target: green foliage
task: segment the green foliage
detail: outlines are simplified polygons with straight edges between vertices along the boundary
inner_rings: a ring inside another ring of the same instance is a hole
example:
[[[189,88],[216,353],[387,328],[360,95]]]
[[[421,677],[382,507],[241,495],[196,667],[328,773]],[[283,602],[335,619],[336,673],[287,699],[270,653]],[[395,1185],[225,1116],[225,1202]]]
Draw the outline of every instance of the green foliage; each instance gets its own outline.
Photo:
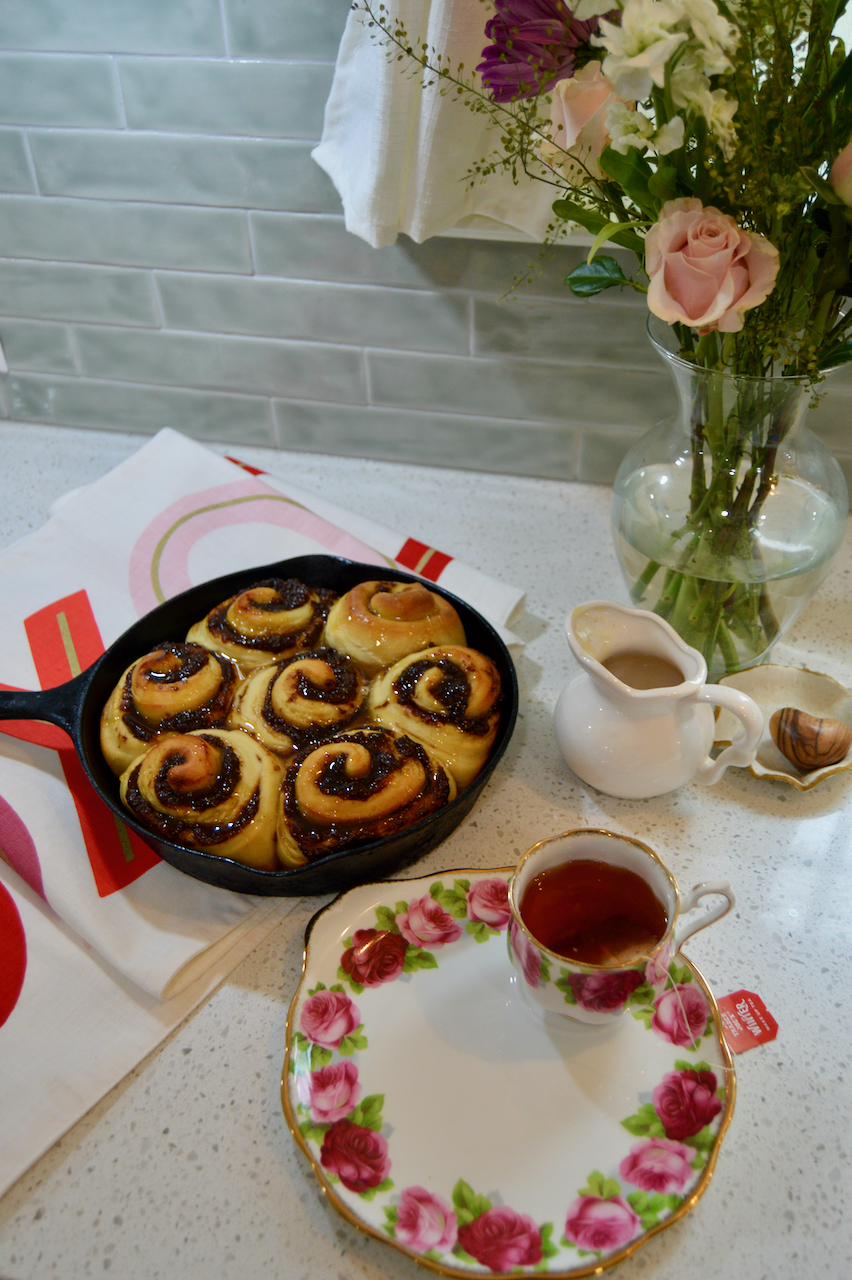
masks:
[[[467,1225],[492,1207],[491,1202],[485,1197],[474,1192],[473,1188],[466,1182],[460,1178],[454,1186],[452,1194],[452,1201],[456,1214],[459,1226]]]
[[[456,919],[465,919],[467,915],[467,906],[466,895],[470,887],[470,881],[465,879],[456,879],[451,889],[446,889],[440,881],[430,886],[430,896],[451,916]]]

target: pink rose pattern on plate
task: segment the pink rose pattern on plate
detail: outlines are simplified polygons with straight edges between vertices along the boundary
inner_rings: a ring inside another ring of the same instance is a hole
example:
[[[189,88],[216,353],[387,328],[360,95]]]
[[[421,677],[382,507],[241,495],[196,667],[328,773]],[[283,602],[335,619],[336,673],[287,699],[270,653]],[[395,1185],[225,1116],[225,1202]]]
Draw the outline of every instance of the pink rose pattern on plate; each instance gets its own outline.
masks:
[[[344,940],[337,983],[328,990],[320,983],[306,994],[292,1038],[291,1059],[302,1137],[314,1144],[328,1180],[367,1200],[386,1193],[385,1231],[403,1247],[434,1262],[448,1256],[454,1264],[501,1274],[525,1269],[547,1271],[549,1260],[570,1249],[583,1265],[624,1249],[673,1213],[686,1199],[706,1165],[719,1135],[713,1128],[724,1108],[725,1082],[708,1062],[678,1060],[621,1126],[635,1139],[616,1169],[607,1174],[594,1170],[566,1207],[561,1239],[554,1240],[554,1223],[539,1224],[517,1207],[493,1203],[459,1177],[448,1200],[436,1189],[413,1185],[396,1191],[392,1178],[392,1158],[382,1114],[384,1095],[364,1095],[354,1055],[369,1048],[357,1005],[343,987],[345,981],[356,994],[419,969],[438,967],[434,953],[466,935],[481,943],[504,931],[523,963],[523,935],[511,928],[506,879],[500,875],[475,880],[457,879],[450,888],[438,881],[419,899],[376,907],[376,928],[358,929]],[[642,1002],[630,1011],[654,1035],[693,1052],[714,1029],[707,1000],[688,967],[672,960],[666,973],[661,962],[618,993],[596,975],[583,976],[571,991],[575,1001],[606,1008],[612,1000]],[[527,981],[550,980],[531,962]],[[565,1270],[564,1253],[556,1268]]]

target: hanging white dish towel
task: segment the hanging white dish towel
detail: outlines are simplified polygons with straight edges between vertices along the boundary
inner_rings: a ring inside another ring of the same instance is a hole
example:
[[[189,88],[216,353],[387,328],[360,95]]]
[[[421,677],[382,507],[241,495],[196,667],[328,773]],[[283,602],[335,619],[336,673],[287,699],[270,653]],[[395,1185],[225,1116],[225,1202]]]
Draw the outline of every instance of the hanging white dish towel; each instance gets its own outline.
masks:
[[[191,879],[163,862],[115,818],[91,788],[65,733],[39,721],[0,722],[0,1193],[207,995],[296,901],[235,894]],[[511,643],[507,625],[524,600],[521,592],[468,568],[441,551],[227,460],[173,431],[164,430],[102,479],[59,500],[47,525],[0,555],[0,597],[5,601],[0,687],[34,689],[56,686],[86,667],[142,614],[191,585],[225,573],[305,553],[328,552],[379,566],[397,564],[455,591],[493,621]]]
[[[474,215],[492,220],[495,226],[521,231],[541,241],[552,216],[553,187],[521,175],[517,184],[504,172],[471,186],[466,177],[471,164],[491,155],[499,145],[500,129],[483,114],[475,114],[451,92],[441,96],[440,85],[424,89],[416,67],[389,54],[382,35],[359,6],[350,11],[339,51],[321,139],[311,155],[333,180],[343,202],[346,228],[376,248],[393,243],[401,231],[418,242],[455,227],[463,219]],[[483,28],[491,12],[478,0],[389,0],[385,8],[404,25],[412,44],[440,51],[452,70],[462,64],[470,76],[488,42]]]

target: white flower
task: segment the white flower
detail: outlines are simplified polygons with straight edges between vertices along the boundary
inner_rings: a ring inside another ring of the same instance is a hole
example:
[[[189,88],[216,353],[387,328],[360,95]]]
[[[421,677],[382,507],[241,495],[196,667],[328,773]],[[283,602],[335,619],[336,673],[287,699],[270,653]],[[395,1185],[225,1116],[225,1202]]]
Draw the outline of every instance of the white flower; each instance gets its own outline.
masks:
[[[739,31],[722,16],[713,0],[626,0],[620,27],[602,18],[599,24],[600,34],[591,41],[606,49],[608,55],[603,62],[603,71],[621,98],[647,99],[653,86],[664,87],[667,64],[672,63],[671,72],[676,75],[682,65],[707,77],[730,71],[732,66],[729,56],[739,38]]]
[[[610,136],[612,148],[622,154],[626,154],[630,146],[662,155],[678,149],[684,142],[684,121],[679,115],[657,130],[653,121],[640,111],[633,110],[622,102],[615,102],[609,108],[606,120],[606,126]]]
[[[602,63],[603,73],[613,85],[619,97],[641,101],[648,97],[653,86],[662,87],[665,80],[665,67],[678,48],[690,38],[687,31],[674,29],[683,19],[682,3],[677,0],[627,0],[620,27],[602,18],[599,23],[600,35],[591,42],[607,49],[607,56]]]
[[[739,39],[739,31],[723,17],[712,0],[681,0],[685,15],[689,21],[694,41],[701,52],[704,73],[709,76],[726,73],[732,66],[728,54],[732,53]]]

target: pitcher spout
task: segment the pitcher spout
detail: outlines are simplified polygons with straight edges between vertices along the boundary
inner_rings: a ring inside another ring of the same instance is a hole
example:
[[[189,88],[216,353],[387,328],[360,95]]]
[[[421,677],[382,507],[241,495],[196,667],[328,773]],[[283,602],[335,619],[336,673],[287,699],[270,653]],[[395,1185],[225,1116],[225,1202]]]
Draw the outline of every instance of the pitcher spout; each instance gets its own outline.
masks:
[[[688,693],[683,684],[698,689],[706,679],[707,669],[702,654],[687,645],[669,623],[652,612],[598,600],[584,603],[574,608],[565,623],[567,639],[574,657],[593,678],[604,683],[613,691],[618,687],[631,696],[644,698],[663,689]]]

